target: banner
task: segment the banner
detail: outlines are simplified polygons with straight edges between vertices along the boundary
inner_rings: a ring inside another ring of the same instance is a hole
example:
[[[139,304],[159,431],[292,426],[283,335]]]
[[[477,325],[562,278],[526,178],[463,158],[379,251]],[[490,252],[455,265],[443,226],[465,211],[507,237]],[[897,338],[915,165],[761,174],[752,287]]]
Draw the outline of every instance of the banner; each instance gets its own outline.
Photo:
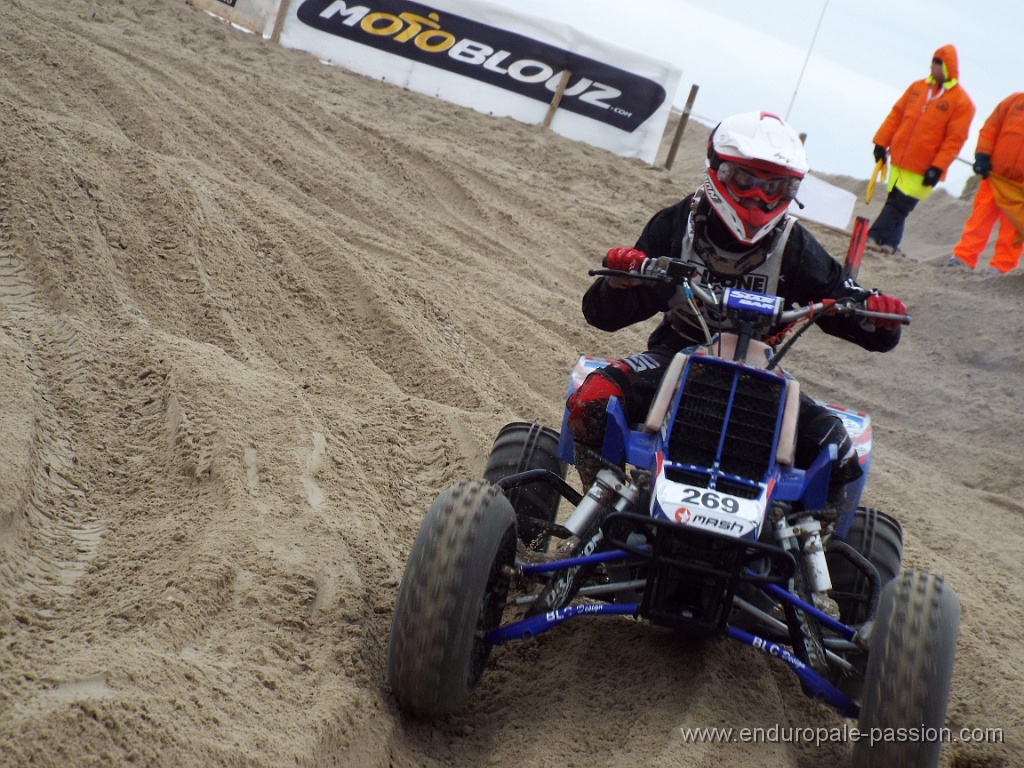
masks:
[[[290,0],[279,41],[281,45],[307,51],[346,69],[489,114],[510,117],[529,123],[542,123],[566,69],[571,74],[550,128],[559,134],[619,153],[653,162],[661,141],[681,72],[675,67],[582,34],[572,27],[519,15],[514,11],[475,0],[439,0],[429,5],[402,0]]]

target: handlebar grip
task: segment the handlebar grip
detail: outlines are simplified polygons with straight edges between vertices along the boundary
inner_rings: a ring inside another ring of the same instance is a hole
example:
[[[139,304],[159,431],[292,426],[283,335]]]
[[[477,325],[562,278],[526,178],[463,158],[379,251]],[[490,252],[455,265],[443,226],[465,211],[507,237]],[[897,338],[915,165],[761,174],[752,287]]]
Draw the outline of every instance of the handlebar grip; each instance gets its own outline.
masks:
[[[861,317],[868,319],[895,320],[899,321],[901,325],[905,326],[911,324],[911,316],[908,314],[902,314],[875,312],[861,309],[857,314]]]
[[[899,320],[902,325],[909,325],[911,321],[911,318],[909,314],[899,315],[901,314],[883,313],[874,313],[870,316],[882,319]]]

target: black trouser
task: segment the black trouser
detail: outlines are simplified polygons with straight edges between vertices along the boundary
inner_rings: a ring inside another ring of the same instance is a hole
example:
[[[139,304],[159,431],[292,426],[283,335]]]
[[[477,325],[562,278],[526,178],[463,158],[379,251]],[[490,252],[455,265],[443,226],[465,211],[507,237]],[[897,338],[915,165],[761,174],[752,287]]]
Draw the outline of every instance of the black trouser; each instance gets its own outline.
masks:
[[[918,199],[902,193],[895,185],[887,197],[885,205],[868,232],[868,236],[881,245],[886,245],[896,248],[901,243],[904,231],[905,220],[917,205]]]

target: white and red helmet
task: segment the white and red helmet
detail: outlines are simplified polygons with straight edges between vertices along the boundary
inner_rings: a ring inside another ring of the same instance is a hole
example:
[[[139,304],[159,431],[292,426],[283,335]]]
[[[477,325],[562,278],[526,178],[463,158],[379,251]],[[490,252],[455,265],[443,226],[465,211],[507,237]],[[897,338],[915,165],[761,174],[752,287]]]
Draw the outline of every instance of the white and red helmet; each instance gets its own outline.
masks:
[[[713,131],[709,139],[708,154],[705,166],[705,195],[714,211],[740,243],[752,245],[764,238],[784,216],[808,170],[807,160],[803,145],[797,133],[778,116],[767,112],[750,112],[726,118]]]

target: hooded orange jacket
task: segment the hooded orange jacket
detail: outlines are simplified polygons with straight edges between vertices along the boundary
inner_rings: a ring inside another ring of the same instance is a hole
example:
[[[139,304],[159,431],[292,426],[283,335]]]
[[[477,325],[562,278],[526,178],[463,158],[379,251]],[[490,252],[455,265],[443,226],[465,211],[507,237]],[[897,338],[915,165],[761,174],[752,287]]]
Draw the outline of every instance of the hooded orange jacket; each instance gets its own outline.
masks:
[[[989,155],[993,172],[1016,182],[1024,182],[1024,92],[1013,94],[1000,102],[984,124],[979,135],[976,152]]]
[[[958,81],[958,60],[954,45],[944,45],[933,54],[944,63],[947,78],[938,97],[928,98],[934,82],[931,76],[911,84],[894,106],[874,137],[874,143],[889,148],[891,165],[922,175],[932,166],[940,168],[944,179],[948,168],[965,143],[976,108]]]

